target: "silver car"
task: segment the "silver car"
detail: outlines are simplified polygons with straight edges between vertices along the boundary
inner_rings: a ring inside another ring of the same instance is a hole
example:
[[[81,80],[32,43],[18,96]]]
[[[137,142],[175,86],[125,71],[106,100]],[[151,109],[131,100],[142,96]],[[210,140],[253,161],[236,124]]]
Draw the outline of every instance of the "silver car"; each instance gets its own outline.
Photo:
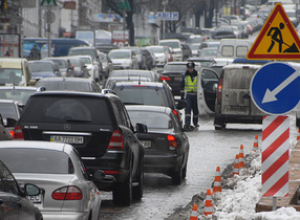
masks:
[[[43,216],[43,220],[98,220],[100,211],[101,199],[99,191],[91,179],[77,151],[70,144],[36,141],[2,141],[0,148],[0,158],[7,166],[11,171],[19,183],[22,188],[26,182],[33,183],[42,189],[42,193],[38,196],[32,196],[28,198],[41,210]],[[94,181],[101,181],[104,176],[103,171],[97,171],[94,175]],[[63,138],[69,138],[66,136]]]

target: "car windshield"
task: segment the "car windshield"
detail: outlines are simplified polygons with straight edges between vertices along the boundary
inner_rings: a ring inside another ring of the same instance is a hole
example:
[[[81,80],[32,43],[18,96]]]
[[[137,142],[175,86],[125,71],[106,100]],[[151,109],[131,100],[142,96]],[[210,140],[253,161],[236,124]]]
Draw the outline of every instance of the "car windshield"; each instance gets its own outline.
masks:
[[[164,53],[164,48],[162,47],[150,47],[153,52],[156,53]]]
[[[93,59],[93,60],[95,59],[95,55],[93,50],[89,49],[75,49],[73,50],[69,50],[69,54],[67,54],[71,56],[78,55],[90,55]]]
[[[132,104],[143,105],[166,106],[168,106],[167,102],[168,103],[166,95],[163,89],[152,86],[118,86],[113,88],[113,89],[121,99],[125,105],[128,104],[128,105]]]
[[[38,87],[43,87],[47,90],[45,91],[60,90],[77,91],[90,92],[91,90],[91,86],[89,83],[85,82],[80,82],[57,80],[59,81],[45,81],[41,80],[37,82],[35,86]]]
[[[17,101],[21,101],[25,105],[28,99],[36,90],[18,89],[0,89],[0,99],[9,99]]]
[[[0,158],[6,165],[12,173],[26,173],[49,174],[69,174],[74,173],[73,165],[69,157],[66,153],[55,151],[50,150],[30,149],[0,149]]]
[[[0,85],[10,84],[11,85],[20,85],[22,82],[22,78],[23,76],[22,71],[21,69],[5,68],[0,68]]]
[[[82,65],[82,64],[79,59],[70,59],[71,64],[76,66],[77,67],[81,67]]]
[[[180,46],[178,42],[160,42],[159,45],[168,46],[174,49],[175,48],[180,48]]]
[[[110,51],[108,55],[110,59],[126,59],[130,58],[130,54],[129,51]]]
[[[11,118],[17,120],[18,120],[19,117],[18,114],[16,107],[14,103],[2,103],[4,102],[0,103],[0,110],[1,114],[4,119]]]
[[[147,125],[148,129],[156,128],[163,129],[168,129],[173,128],[173,124],[169,116],[166,114],[158,112],[146,111],[141,111],[129,110],[128,113],[130,117],[131,121],[133,125],[136,125],[136,123],[141,123]]]
[[[36,62],[32,63],[29,63],[29,65],[31,72],[53,72],[53,68],[51,64],[46,62]]]
[[[80,58],[84,63],[85,64],[92,64],[92,62],[90,58],[86,57],[82,57]]]

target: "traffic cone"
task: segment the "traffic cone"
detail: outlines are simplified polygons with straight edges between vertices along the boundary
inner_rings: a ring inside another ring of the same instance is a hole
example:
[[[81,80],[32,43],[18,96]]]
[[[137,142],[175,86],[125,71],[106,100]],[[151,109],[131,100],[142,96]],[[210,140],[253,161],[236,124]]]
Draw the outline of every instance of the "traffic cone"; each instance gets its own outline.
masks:
[[[244,150],[243,145],[240,145],[239,158],[239,167],[240,169],[245,167],[244,156]]]
[[[239,175],[239,168],[240,170],[239,163],[239,154],[236,154],[236,156],[233,170],[232,177],[236,174],[237,175]]]
[[[213,206],[212,201],[211,190],[209,189],[207,189],[207,193],[205,202],[204,213],[205,216],[213,214]]]
[[[216,193],[217,192],[222,192],[221,183],[220,168],[221,167],[217,166],[215,178],[214,183],[213,189],[213,193],[212,194]]]
[[[255,136],[255,141],[253,145],[253,150],[255,153],[258,149],[258,135]]]
[[[198,220],[197,211],[197,204],[193,204],[192,211],[190,218],[190,220]]]
[[[299,141],[300,139],[300,127],[298,130],[297,141]]]

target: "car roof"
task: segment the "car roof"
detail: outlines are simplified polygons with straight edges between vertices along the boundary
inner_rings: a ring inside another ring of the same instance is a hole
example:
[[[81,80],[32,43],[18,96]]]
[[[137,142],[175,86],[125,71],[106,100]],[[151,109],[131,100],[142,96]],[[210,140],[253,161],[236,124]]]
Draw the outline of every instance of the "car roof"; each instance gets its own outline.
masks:
[[[55,142],[37,141],[28,141],[30,140],[22,141],[15,140],[13,141],[1,141],[0,149],[1,148],[8,148],[12,149],[14,148],[18,148],[29,149],[27,148],[34,149],[41,149],[48,150],[59,151],[64,152],[64,149],[67,148],[72,148],[72,146],[68,144]]]
[[[13,104],[17,104],[21,102],[19,101],[18,101],[10,99],[0,99],[0,103],[4,103]]]
[[[88,45],[84,46],[78,46],[72,47],[68,50],[77,50],[86,49],[97,50],[97,48],[92,46],[86,46]]]
[[[40,81],[55,81],[59,82],[63,81],[70,82],[92,82],[93,80],[89,78],[73,77],[44,77],[39,80]]]
[[[37,91],[37,88],[36,87],[24,86],[0,86],[0,90],[12,90],[10,91],[17,90],[32,90]]]
[[[125,85],[123,86],[128,86],[135,85],[133,86],[139,85],[144,86],[159,87],[163,87],[163,84],[165,83],[161,82],[153,82],[137,81],[129,81],[127,82],[117,82],[116,81],[115,86],[120,86]]]
[[[118,70],[114,70],[112,71],[110,76],[128,76],[135,75],[139,74],[137,75],[147,74],[152,72],[154,71],[148,70],[143,70],[129,69],[131,70],[127,69],[122,69]]]
[[[75,96],[92,97],[104,98],[109,95],[105,95],[100,93],[84,92],[78,91],[74,91],[64,90],[60,91],[54,90],[56,91],[48,90],[50,91],[46,91],[34,93],[30,96],[32,97],[39,96],[49,96],[53,95],[69,96]]]
[[[160,106],[144,105],[127,105],[125,106],[128,111],[132,110],[141,111],[145,111],[158,112],[165,113],[170,114],[168,113],[172,112],[172,109],[168,107]]]

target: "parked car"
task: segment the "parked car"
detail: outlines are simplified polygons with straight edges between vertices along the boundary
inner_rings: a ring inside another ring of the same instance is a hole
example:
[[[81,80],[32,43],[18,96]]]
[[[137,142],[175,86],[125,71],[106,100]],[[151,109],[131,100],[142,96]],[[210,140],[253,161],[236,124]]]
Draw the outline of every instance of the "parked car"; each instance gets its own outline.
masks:
[[[67,77],[66,78],[62,77],[55,77],[53,78],[44,78],[38,81],[36,85],[35,85],[38,89],[42,91],[47,90],[45,91],[62,90],[76,91],[89,92],[96,92],[101,93],[101,89],[98,83],[92,79],[85,78]]]
[[[35,93],[37,90],[37,88],[28,86],[29,87],[23,86],[0,86],[0,99],[9,99],[17,101],[25,105],[26,105],[27,101],[31,94]]]
[[[68,54],[68,56],[85,55],[89,55],[92,57],[94,66],[95,65],[98,65],[99,69],[99,76],[98,74],[95,78],[96,81],[100,81],[101,77],[103,77],[103,69],[101,61],[99,56],[98,51],[95,47],[91,46],[76,46],[78,47],[73,47],[69,49]]]
[[[160,40],[158,44],[159,45],[166,46],[170,46],[173,50],[174,51],[173,58],[174,61],[181,61],[183,60],[183,56],[181,44],[180,40],[176,39],[163,39],[165,40]]]
[[[163,46],[153,45],[151,46],[147,46],[147,48],[149,48],[154,53],[155,57],[156,66],[161,67],[162,67],[168,62],[169,58],[168,54],[166,53],[164,48]]]
[[[159,80],[159,76],[155,71],[145,70],[114,70],[110,75],[106,81],[104,85],[105,90],[106,89],[109,89],[113,87],[114,83],[122,81],[145,81],[158,82]]]
[[[89,173],[94,175],[96,170],[103,170],[106,175],[104,179],[101,183],[95,183],[99,190],[113,191],[113,200],[115,204],[130,205],[133,197],[135,199],[141,199],[143,195],[143,183],[144,175],[143,171],[144,157],[144,149],[142,145],[138,140],[133,130],[130,119],[124,105],[118,96],[111,94],[104,95],[95,93],[62,91],[48,91],[33,94],[28,101],[25,109],[15,129],[15,139],[53,141],[62,142],[71,144],[77,149],[85,164]],[[145,125],[140,125],[140,132],[145,132],[147,129]],[[30,129],[35,126],[37,129]]]
[[[32,74],[32,79],[36,80],[37,81],[44,77],[54,77],[61,76],[61,73],[59,69],[54,62],[50,61],[40,60],[36,61],[29,61],[28,64]]]
[[[10,58],[6,57],[4,58],[0,58],[0,85],[30,86],[33,86],[36,82],[35,80],[31,78],[32,76],[28,63],[27,59],[23,58]]]
[[[108,57],[112,60],[114,69],[139,69],[138,66],[138,61],[136,55],[134,51],[129,49],[113,49],[108,53]]]
[[[219,130],[225,128],[227,123],[253,123],[262,124],[262,116],[266,114],[259,110],[252,100],[250,94],[250,86],[252,78],[255,73],[261,66],[256,64],[231,64],[223,67],[223,70],[219,82],[218,86],[217,97],[215,107],[215,116],[214,125],[216,130]]]
[[[1,142],[0,151],[0,158],[11,171],[23,189],[25,181],[36,185],[41,188],[43,193],[38,196],[31,196],[27,198],[42,212],[43,220],[52,219],[61,220],[65,219],[84,220],[99,220],[101,201],[100,193],[94,182],[101,182],[104,178],[104,173],[100,170],[95,171],[94,175],[90,176],[84,164],[81,159],[79,154],[70,144],[39,141],[7,141]],[[55,136],[53,136],[52,142],[55,140]]]
[[[0,114],[0,141],[7,140],[12,140],[13,138],[13,137],[9,130],[5,127],[1,113]]]
[[[39,187],[31,183],[23,183],[24,189],[25,190],[21,190],[17,181],[14,176],[4,163],[0,159],[0,199],[1,203],[0,208],[0,216],[1,220],[22,220],[26,219],[39,220],[43,220],[43,217],[40,211],[27,197],[37,197],[41,195],[42,191]],[[1,144],[1,147],[5,142],[4,140]],[[12,140],[8,142],[13,142]]]
[[[163,106],[171,108],[176,116],[179,122],[182,123],[181,113],[178,111],[186,107],[186,101],[182,100],[176,100],[176,103],[172,93],[172,89],[165,81],[161,82],[147,82],[133,81],[131,82],[116,82],[112,88],[121,99],[125,105],[144,105]]]
[[[139,106],[129,105],[131,106],[126,106],[128,113],[133,124],[140,123],[147,124],[148,132],[144,134],[138,134],[139,140],[143,143],[145,150],[145,162],[144,168],[145,172],[160,173],[170,176],[175,184],[181,184],[182,179],[186,177],[189,151],[189,142],[188,138],[182,129],[173,111],[169,107],[147,106]]]

